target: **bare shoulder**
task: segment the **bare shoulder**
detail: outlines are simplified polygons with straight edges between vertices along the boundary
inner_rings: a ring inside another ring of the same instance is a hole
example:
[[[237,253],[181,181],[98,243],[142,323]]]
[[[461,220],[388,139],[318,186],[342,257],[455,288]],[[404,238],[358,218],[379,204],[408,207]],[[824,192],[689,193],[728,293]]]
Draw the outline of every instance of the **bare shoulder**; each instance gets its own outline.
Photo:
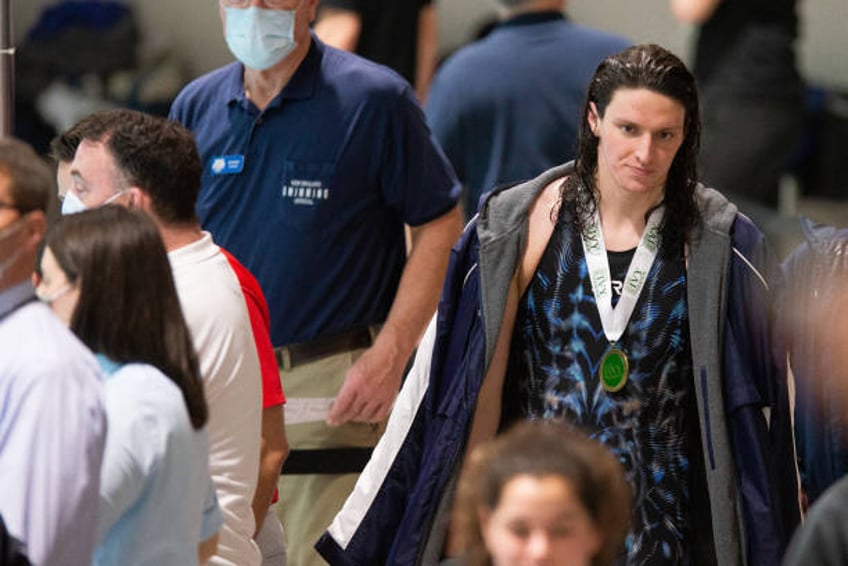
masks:
[[[556,221],[556,211],[561,197],[560,193],[563,179],[561,178],[553,181],[544,188],[530,209],[527,247],[522,258],[518,273],[519,293],[523,293],[535,273],[536,269],[553,232]]]

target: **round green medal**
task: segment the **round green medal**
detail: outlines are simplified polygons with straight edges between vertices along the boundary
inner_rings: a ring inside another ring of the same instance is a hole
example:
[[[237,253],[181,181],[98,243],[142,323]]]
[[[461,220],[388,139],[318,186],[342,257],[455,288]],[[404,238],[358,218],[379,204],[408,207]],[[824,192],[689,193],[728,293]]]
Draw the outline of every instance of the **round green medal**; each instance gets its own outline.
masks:
[[[608,392],[612,393],[621,390],[626,384],[628,378],[629,368],[629,363],[626,354],[620,349],[612,347],[608,350],[601,360],[599,375],[602,386]]]

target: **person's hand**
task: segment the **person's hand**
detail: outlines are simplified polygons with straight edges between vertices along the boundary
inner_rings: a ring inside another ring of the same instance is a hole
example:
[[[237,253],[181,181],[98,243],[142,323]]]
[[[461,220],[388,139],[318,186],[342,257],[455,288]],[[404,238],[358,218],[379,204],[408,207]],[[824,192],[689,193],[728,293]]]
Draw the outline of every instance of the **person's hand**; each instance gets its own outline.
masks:
[[[374,423],[382,421],[389,413],[399,390],[402,376],[407,360],[398,347],[389,340],[378,339],[371,348],[365,351],[348,371],[343,384],[331,408],[326,421],[329,426],[336,426],[349,422],[357,422]]]

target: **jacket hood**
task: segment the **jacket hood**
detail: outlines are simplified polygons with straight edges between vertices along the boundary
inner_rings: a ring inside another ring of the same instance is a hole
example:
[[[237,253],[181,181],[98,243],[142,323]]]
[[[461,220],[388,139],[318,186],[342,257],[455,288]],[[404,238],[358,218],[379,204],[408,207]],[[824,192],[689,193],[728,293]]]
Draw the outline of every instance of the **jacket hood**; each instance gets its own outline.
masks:
[[[477,222],[478,236],[482,245],[505,234],[510,233],[527,222],[529,210],[542,190],[555,180],[566,176],[574,172],[574,161],[549,169],[534,179],[515,185],[506,185],[495,188],[484,202],[480,211]]]
[[[527,221],[529,210],[542,190],[555,180],[571,174],[575,171],[574,161],[549,169],[534,179],[515,185],[506,185],[495,188],[482,205],[477,222],[478,236],[482,245],[515,230]],[[738,207],[716,190],[699,183],[696,189],[696,197],[706,229],[728,234],[738,212]]]
[[[487,368],[491,361],[506,305],[509,286],[527,242],[529,210],[540,193],[552,182],[573,172],[573,164],[569,163],[551,169],[532,180],[516,185],[497,188],[487,197],[476,220],[479,245],[480,292],[485,332],[485,364]]]
[[[699,183],[696,189],[696,199],[700,210],[704,228],[716,232],[723,234],[728,234],[737,216],[738,210],[737,206],[731,202],[724,196],[714,189],[706,187]]]

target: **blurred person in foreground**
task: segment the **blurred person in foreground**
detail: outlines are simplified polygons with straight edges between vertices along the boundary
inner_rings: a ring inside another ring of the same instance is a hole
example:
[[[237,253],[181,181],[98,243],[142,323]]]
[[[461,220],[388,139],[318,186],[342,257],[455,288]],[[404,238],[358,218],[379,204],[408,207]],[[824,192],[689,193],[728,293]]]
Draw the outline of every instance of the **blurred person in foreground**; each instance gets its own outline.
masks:
[[[621,465],[605,447],[560,423],[531,421],[518,424],[501,436],[477,447],[469,457],[459,481],[453,528],[464,549],[463,558],[455,563],[466,566],[516,566],[536,564],[608,566],[621,551],[629,527],[631,496]]]
[[[101,463],[106,435],[106,424],[100,368],[91,352],[36,297],[31,278],[38,247],[46,231],[46,211],[50,192],[56,190],[49,169],[28,145],[8,137],[0,141],[0,493],[0,513],[11,536],[21,542],[33,565],[77,566],[90,563],[95,542]]]
[[[848,295],[845,291],[848,286],[848,228],[820,224],[802,218],[801,225],[805,240],[791,251],[782,264],[784,278],[779,300],[782,306],[778,317],[785,342],[795,390],[794,403],[794,420],[799,476],[803,494],[802,503],[805,507],[813,504],[833,484],[848,474],[848,346]]]
[[[35,291],[95,354],[103,371],[108,432],[100,478],[97,543],[92,564],[99,566],[141,564],[174,565],[203,563],[214,554],[222,519],[209,471],[208,440],[205,425],[209,416],[197,359],[181,310],[165,249],[155,225],[144,215],[114,205],[63,218],[48,234],[41,263],[42,281]]]

